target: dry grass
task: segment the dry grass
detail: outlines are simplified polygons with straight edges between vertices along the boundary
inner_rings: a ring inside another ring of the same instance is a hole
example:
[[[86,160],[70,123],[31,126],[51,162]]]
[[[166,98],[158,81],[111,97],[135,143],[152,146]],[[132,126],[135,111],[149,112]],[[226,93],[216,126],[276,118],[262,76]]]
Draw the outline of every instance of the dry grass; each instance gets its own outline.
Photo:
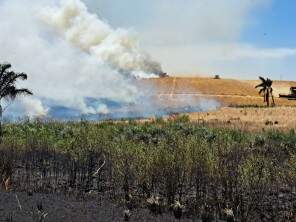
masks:
[[[184,78],[178,77],[175,78],[171,77],[172,78],[153,79],[145,80],[146,83],[149,83],[156,87],[157,93],[171,93],[171,91],[174,87],[174,92],[172,92],[176,94],[181,93],[189,93],[191,94],[198,93],[214,95],[250,95],[257,96],[257,93],[251,85],[252,84],[247,84],[243,81],[233,80],[221,80],[206,78],[195,77],[190,78],[188,77]],[[173,85],[175,80],[175,86]]]
[[[258,80],[243,80],[221,79],[217,79],[201,77],[169,77],[171,78],[153,79],[145,80],[141,82],[154,88],[156,92],[156,101],[172,106],[174,102],[177,104],[179,99],[188,96],[198,104],[200,98],[213,99],[219,102],[222,108],[214,112],[196,113],[190,114],[191,121],[198,121],[212,124],[215,126],[220,125],[230,127],[237,127],[241,129],[252,130],[259,130],[268,128],[285,129],[296,128],[296,101],[279,98],[279,94],[288,94],[290,86],[296,86],[296,82],[288,81],[274,81],[273,85],[275,100],[277,107],[273,108],[238,108],[241,106],[265,106],[262,97],[258,95],[258,91],[254,87],[261,82]]]
[[[167,97],[171,97],[173,95],[190,95],[193,97],[201,98],[199,97],[215,99],[220,102],[223,106],[236,105],[264,105],[262,97],[258,95],[258,91],[254,88],[260,81],[247,81],[228,79],[217,79],[201,77],[169,77],[171,78],[152,79],[141,81],[141,85],[142,84],[148,85],[154,88],[156,92],[156,96],[163,98]],[[274,92],[276,104],[280,106],[296,106],[296,101],[292,101],[278,98],[279,94],[288,94],[290,86],[296,86],[296,82],[288,81],[274,81]]]
[[[190,114],[190,119],[193,121],[197,121],[212,124],[216,126],[222,126],[238,128],[245,130],[255,130],[270,129],[272,128],[282,130],[296,129],[296,107],[285,107],[263,108],[235,108],[225,107],[215,111],[209,112],[196,113]]]

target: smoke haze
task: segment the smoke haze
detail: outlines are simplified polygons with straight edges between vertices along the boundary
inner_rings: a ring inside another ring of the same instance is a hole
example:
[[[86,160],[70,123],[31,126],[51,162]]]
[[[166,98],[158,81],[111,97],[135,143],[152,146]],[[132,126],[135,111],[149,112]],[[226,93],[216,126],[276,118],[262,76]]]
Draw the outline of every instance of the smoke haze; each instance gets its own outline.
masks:
[[[147,92],[141,88],[141,92],[134,84],[135,78],[145,78],[158,75],[162,72],[160,64],[152,60],[149,55],[139,49],[136,37],[127,30],[121,29],[114,29],[107,23],[99,19],[96,15],[89,13],[84,3],[78,0],[50,1],[35,0],[6,0],[0,2],[0,26],[1,30],[0,43],[0,62],[6,61],[12,63],[14,70],[28,73],[30,79],[21,85],[29,88],[35,93],[33,98],[21,100],[9,109],[22,112],[28,115],[46,115],[53,106],[73,109],[82,114],[105,114],[109,112],[107,101],[125,104],[135,103]],[[98,101],[90,103],[90,98]]]
[[[132,27],[138,31],[142,47],[160,62],[166,72],[178,75],[210,75],[219,74],[224,78],[257,79],[260,73],[267,75],[271,78],[278,79],[280,74],[295,80],[295,60],[296,56],[295,41],[293,13],[294,6],[290,2],[270,0],[129,0],[123,1],[117,0],[85,0],[90,9],[108,20],[115,27]],[[291,30],[291,32],[278,32],[282,30]],[[284,8],[290,6],[290,11]]]
[[[60,6],[47,9],[42,11],[43,20],[57,30],[69,42],[80,49],[85,51],[96,57],[100,61],[109,65],[113,68],[117,70],[134,76],[143,78],[148,77],[155,77],[155,74],[161,74],[162,72],[160,64],[152,60],[149,55],[145,53],[138,48],[138,43],[136,39],[129,31],[122,29],[113,29],[105,22],[101,20],[94,14],[89,13],[85,5],[79,0],[64,0]]]

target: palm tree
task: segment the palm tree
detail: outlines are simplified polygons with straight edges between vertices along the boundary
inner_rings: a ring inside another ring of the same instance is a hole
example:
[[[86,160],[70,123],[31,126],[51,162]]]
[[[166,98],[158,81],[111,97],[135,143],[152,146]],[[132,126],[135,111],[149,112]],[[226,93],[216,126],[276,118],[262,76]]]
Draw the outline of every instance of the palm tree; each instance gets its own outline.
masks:
[[[27,74],[23,73],[17,73],[11,70],[11,64],[6,63],[4,64],[0,64],[0,137],[2,137],[2,120],[3,112],[4,110],[2,106],[2,102],[3,100],[10,101],[14,101],[16,97],[20,96],[21,95],[33,95],[33,94],[29,89],[23,88],[18,88],[17,89],[16,84],[18,80],[26,80],[27,78]]]
[[[261,95],[263,95],[264,100],[264,104],[266,101],[267,106],[270,106],[270,96],[272,99],[272,103],[273,107],[275,104],[273,93],[273,89],[272,87],[273,81],[268,78],[264,79],[263,77],[259,77],[259,78],[261,81],[261,83],[254,88],[260,88],[259,93]]]

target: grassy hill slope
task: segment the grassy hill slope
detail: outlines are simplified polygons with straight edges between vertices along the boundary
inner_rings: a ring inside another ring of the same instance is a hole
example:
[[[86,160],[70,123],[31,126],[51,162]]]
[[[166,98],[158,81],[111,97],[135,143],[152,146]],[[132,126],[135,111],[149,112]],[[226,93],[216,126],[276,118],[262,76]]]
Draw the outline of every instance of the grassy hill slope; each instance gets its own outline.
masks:
[[[154,87],[156,92],[156,96],[161,97],[171,97],[176,95],[181,96],[183,95],[186,96],[190,95],[194,97],[212,98],[220,102],[222,105],[226,106],[233,105],[231,106],[242,105],[263,105],[263,98],[258,94],[258,90],[254,88],[260,81],[252,80],[249,81],[245,80],[221,79],[217,79],[201,77],[168,77],[170,78],[165,78],[144,80],[144,83]],[[283,94],[288,94],[290,86],[296,86],[296,82],[288,81],[274,81],[273,87],[274,89],[274,94],[277,105],[296,106],[296,101],[291,101],[284,99],[278,98],[280,93]]]

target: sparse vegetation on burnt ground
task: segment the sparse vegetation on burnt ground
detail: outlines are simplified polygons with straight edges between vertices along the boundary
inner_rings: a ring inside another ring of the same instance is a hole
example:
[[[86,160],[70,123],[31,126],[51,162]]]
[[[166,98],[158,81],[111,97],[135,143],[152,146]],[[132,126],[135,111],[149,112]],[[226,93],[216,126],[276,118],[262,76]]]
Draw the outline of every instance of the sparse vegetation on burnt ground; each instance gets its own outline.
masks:
[[[27,122],[5,125],[5,134],[0,149],[0,177],[3,190],[17,192],[31,196],[40,193],[57,195],[82,201],[93,198],[97,204],[108,199],[122,208],[122,220],[134,220],[133,216],[138,209],[150,209],[152,217],[165,213],[178,217],[193,219],[203,218],[206,222],[208,218],[225,220],[229,218],[239,221],[295,221],[296,213],[296,134],[294,129],[287,133],[272,131],[253,134],[229,129],[214,129],[195,123],[189,123],[187,117],[180,117],[172,121],[165,122],[160,119],[150,123],[124,122],[115,122],[92,123],[83,121],[79,123],[39,122]],[[45,219],[49,221],[53,215],[49,213]],[[13,216],[14,212],[5,212]],[[4,183],[9,179],[10,184]]]

